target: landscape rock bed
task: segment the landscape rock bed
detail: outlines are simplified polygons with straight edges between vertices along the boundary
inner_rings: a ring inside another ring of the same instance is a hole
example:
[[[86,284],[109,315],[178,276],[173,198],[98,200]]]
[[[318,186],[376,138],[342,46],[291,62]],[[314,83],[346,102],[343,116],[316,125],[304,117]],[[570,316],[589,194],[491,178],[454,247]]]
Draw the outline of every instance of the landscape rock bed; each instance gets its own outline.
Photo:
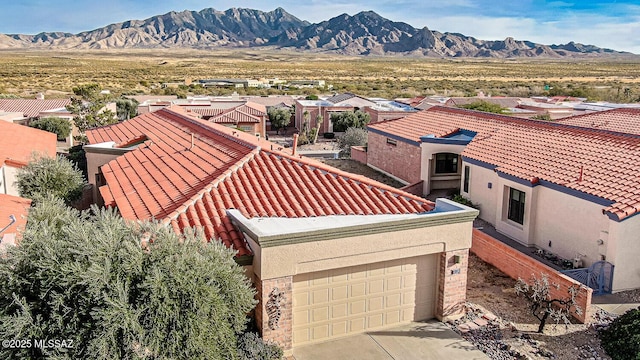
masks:
[[[539,323],[537,319],[531,315],[524,299],[517,296],[513,290],[514,280],[507,277],[494,267],[471,255],[468,276],[466,312],[462,318],[447,323],[453,330],[486,354],[492,359],[543,359],[566,360],[584,359],[589,360],[606,360],[610,358],[601,347],[598,332],[607,327],[616,317],[599,308],[594,308],[592,321],[588,324],[573,323],[569,325],[548,323],[542,335],[536,332]],[[633,301],[640,292],[637,291],[623,295]]]

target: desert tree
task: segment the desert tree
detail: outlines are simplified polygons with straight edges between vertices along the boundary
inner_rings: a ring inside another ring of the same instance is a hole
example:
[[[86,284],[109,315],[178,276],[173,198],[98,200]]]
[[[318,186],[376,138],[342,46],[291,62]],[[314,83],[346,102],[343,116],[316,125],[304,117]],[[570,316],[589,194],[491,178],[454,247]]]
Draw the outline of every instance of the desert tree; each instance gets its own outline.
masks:
[[[324,120],[323,116],[319,113],[316,117],[316,127],[313,129],[312,134],[312,138],[311,143],[314,144],[317,142],[318,135],[320,131]]]
[[[287,108],[281,108],[271,107],[268,111],[269,120],[270,120],[272,127],[276,129],[276,133],[278,134],[280,129],[285,128],[290,124],[291,120],[291,111]]]
[[[134,99],[125,98],[121,98],[116,101],[116,112],[118,120],[122,121],[130,119],[136,116],[137,114],[138,101]]]
[[[18,171],[17,176],[17,185],[20,196],[36,200],[48,194],[58,197],[68,204],[78,199],[82,196],[82,192],[85,182],[82,172],[70,161],[64,157],[60,156],[54,157],[49,157],[34,155],[29,163]]]
[[[475,110],[485,112],[501,114],[508,114],[508,109],[498,104],[493,103],[480,100],[482,101],[477,101],[467,104],[458,106],[465,109]]]
[[[546,324],[547,320],[551,319],[558,323],[562,322],[566,324],[570,324],[570,315],[573,308],[577,315],[582,314],[582,310],[576,302],[579,286],[570,286],[567,290],[567,296],[563,298],[556,298],[552,297],[551,292],[552,287],[559,290],[561,285],[549,282],[549,277],[545,274],[541,274],[540,278],[533,275],[529,283],[519,278],[515,285],[515,290],[517,295],[522,296],[528,301],[530,310],[533,316],[537,318],[540,322],[537,332],[542,333]]]
[[[110,110],[105,108],[109,99],[107,95],[102,94],[99,84],[89,84],[72,88],[75,96],[71,98],[71,103],[65,108],[74,115],[73,121],[75,125],[81,133],[77,140],[82,142],[86,141],[84,133],[88,130],[94,128],[112,124],[118,122],[117,116]]]
[[[207,242],[200,233],[188,232],[181,236],[168,227],[152,222],[127,222],[115,210],[92,208],[90,213],[68,208],[59,198],[49,197],[39,202],[30,211],[26,228],[19,246],[9,248],[4,256],[0,256],[0,304],[0,339],[60,339],[72,342],[72,348],[46,348],[0,349],[0,357],[7,359],[42,358],[75,359],[241,359],[238,338],[246,329],[247,315],[255,306],[254,291],[242,268],[234,261],[234,252],[218,241]]]
[[[352,127],[359,128],[365,128],[370,121],[370,115],[367,113],[360,110],[354,111],[347,111],[335,113],[331,114],[330,119],[333,124],[334,130],[340,132]]]
[[[350,150],[352,146],[366,146],[368,139],[367,130],[361,128],[357,128],[351,127],[346,130],[345,133],[340,136],[338,140],[338,146],[340,149],[340,155],[344,157],[350,156]]]
[[[57,141],[64,141],[68,137],[72,130],[71,122],[67,119],[62,118],[58,117],[44,117],[31,121],[28,126],[35,128],[57,134]]]

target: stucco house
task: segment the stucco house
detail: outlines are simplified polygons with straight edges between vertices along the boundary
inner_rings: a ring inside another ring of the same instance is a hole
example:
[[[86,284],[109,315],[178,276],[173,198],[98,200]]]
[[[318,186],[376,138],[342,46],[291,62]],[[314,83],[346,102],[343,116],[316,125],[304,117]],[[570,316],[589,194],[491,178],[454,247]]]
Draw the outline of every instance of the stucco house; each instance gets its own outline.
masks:
[[[466,272],[473,220],[477,211],[443,199],[435,203],[361,176],[344,172],[311,159],[294,155],[293,149],[284,149],[264,139],[197,118],[187,112],[166,108],[117,124],[88,131],[89,145],[85,146],[90,181],[99,189],[95,196],[107,206],[115,207],[124,218],[134,220],[154,218],[179,233],[188,228],[197,228],[211,241],[220,241],[237,251],[236,261],[243,266],[257,289],[259,303],[255,312],[255,320],[265,339],[277,341],[288,353],[296,346],[428,318],[448,319],[462,315],[466,289]]]
[[[138,114],[143,114],[156,111],[168,107],[178,107],[193,113],[203,119],[229,127],[233,127],[256,136],[265,137],[266,135],[268,118],[267,109],[265,105],[251,101],[243,100],[236,96],[231,97],[236,99],[219,100],[211,97],[197,97],[185,99],[147,99],[138,105]]]
[[[15,196],[19,195],[18,189],[16,183],[18,170],[26,165],[32,158],[35,153],[37,156],[56,157],[56,135],[52,133],[21,125],[3,121],[0,121],[0,194],[7,194]]]
[[[638,111],[628,109],[599,113],[602,123],[608,118],[607,126],[598,126],[594,118],[569,119],[561,123],[530,120],[460,109],[433,107],[405,118],[370,125],[367,159],[370,166],[393,175],[407,183],[421,183],[423,195],[438,189],[454,189],[480,207],[480,217],[495,226],[496,230],[525,245],[552,252],[566,259],[579,258],[586,267],[604,259],[615,266],[612,288],[613,292],[640,287],[640,247],[636,245],[640,228],[640,202],[640,135],[621,132],[638,126],[629,116],[632,111],[638,120]],[[615,125],[614,118],[625,119],[626,127]],[[582,127],[587,123],[592,124],[591,128]]]
[[[294,122],[296,128],[301,130],[305,121],[305,114],[307,114],[310,128],[316,127],[318,115],[322,116],[323,122],[319,133],[334,132],[333,126],[330,115],[347,111],[354,111],[359,110],[369,114],[370,118],[370,123],[403,117],[410,113],[417,111],[411,105],[379,98],[369,99],[362,97],[352,93],[344,93],[334,95],[325,99],[313,100],[297,100],[295,105]]]

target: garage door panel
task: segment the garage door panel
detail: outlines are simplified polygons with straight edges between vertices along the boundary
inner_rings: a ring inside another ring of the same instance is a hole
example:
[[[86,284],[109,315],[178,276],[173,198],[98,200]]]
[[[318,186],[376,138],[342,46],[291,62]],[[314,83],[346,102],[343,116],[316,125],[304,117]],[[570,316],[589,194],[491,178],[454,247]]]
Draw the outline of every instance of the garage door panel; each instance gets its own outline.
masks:
[[[392,294],[385,297],[386,306],[389,307],[397,307],[401,305],[402,304],[401,299],[401,294],[397,293],[398,294]]]
[[[366,284],[367,283],[363,282],[362,283],[358,283],[350,285],[351,293],[352,294],[350,294],[352,298],[355,297],[365,296],[366,294]]]
[[[345,268],[302,275],[294,277],[293,292],[294,307],[293,320],[294,345],[308,343],[384,327],[433,317],[436,289],[436,255],[427,256]]]
[[[400,310],[393,310],[395,311],[390,311],[385,313],[387,325],[391,325],[400,323],[401,321],[400,312],[401,314]]]
[[[348,299],[348,286],[346,285],[340,285],[342,286],[338,286],[331,289],[331,300],[334,301],[340,301]]]
[[[332,319],[336,319],[343,318],[347,316],[349,312],[348,311],[349,304],[347,303],[340,303],[342,304],[333,305],[332,308],[331,317]]]
[[[382,293],[384,290],[384,279],[377,279],[375,280],[371,280],[369,283],[369,289],[368,294],[373,294]]]

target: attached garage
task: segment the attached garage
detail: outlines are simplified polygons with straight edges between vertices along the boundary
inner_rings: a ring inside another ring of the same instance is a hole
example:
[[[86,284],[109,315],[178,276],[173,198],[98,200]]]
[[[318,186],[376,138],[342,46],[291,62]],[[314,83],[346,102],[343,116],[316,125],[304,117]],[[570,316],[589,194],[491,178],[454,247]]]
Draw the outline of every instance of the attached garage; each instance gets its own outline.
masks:
[[[438,255],[429,255],[376,263],[297,275],[293,277],[293,318],[292,325],[294,346],[387,327],[418,320],[433,318],[436,305]]]

